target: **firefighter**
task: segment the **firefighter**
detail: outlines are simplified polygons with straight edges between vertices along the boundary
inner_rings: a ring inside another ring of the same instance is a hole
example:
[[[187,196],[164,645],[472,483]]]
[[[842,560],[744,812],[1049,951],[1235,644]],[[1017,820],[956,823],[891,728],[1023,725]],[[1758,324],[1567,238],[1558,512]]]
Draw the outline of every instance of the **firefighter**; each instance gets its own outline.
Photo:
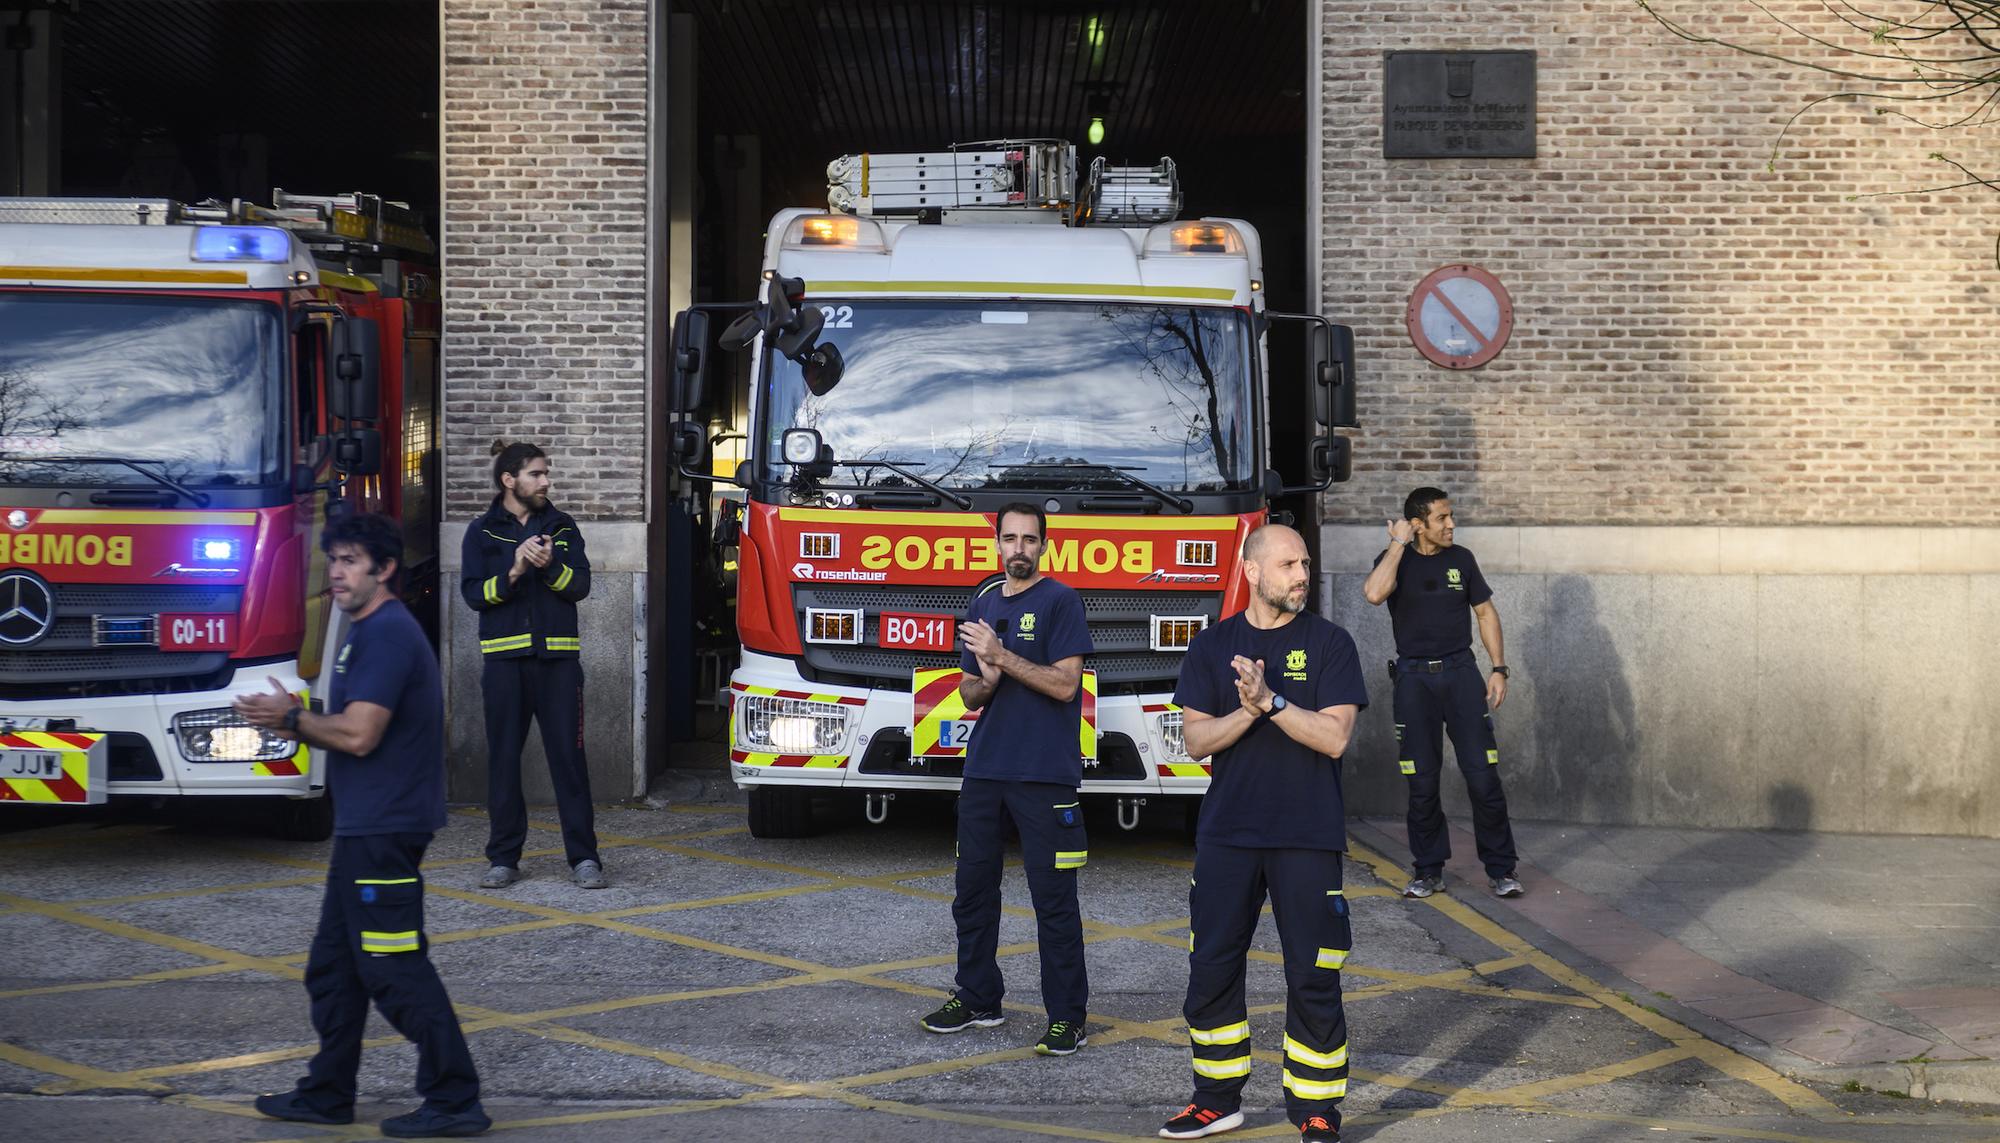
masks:
[[[1082,779],[1079,743],[1082,661],[1093,649],[1082,602],[1074,590],[1042,575],[1038,569],[1046,543],[1046,518],[1039,507],[1018,503],[1005,506],[996,517],[996,534],[1005,577],[976,597],[959,630],[962,643],[960,693],[968,710],[984,708],[972,731],[958,804],[956,893],[952,908],[958,936],[957,989],[943,1006],[920,1020],[930,1032],[947,1033],[1002,1024],[1004,983],[997,961],[1005,820],[1011,819],[1017,831],[1037,924],[1043,1000],[1050,1023],[1034,1049],[1042,1055],[1067,1056],[1085,1045],[1088,988],[1076,876],[1089,854],[1078,792]]]
[[[1402,519],[1387,522],[1390,541],[1362,587],[1369,604],[1389,606],[1398,657],[1390,664],[1400,769],[1408,780],[1407,828],[1414,874],[1403,896],[1423,899],[1444,888],[1443,868],[1450,855],[1450,841],[1440,798],[1443,730],[1448,732],[1471,802],[1477,851],[1496,897],[1518,897],[1525,891],[1516,874],[1517,857],[1498,767],[1498,750],[1491,713],[1505,700],[1508,680],[1500,620],[1488,585],[1470,551],[1453,543],[1455,524],[1448,494],[1436,487],[1421,487],[1406,497]],[[1472,619],[1493,666],[1483,679],[1471,648]]]
[[[351,1124],[359,1062],[369,1003],[418,1048],[417,1087],[425,1102],[417,1111],[384,1120],[381,1131],[395,1137],[478,1135],[492,1125],[479,1103],[479,1078],[448,996],[427,954],[420,861],[434,833],[445,824],[443,700],[439,669],[428,638],[390,586],[403,552],[397,526],[382,516],[363,514],[335,518],[322,534],[332,600],[353,620],[326,688],[324,715],[306,710],[273,679],[271,692],[238,697],[234,710],[254,725],[327,752],[328,795],[334,798],[335,836],[318,928],[310,948],[304,980],[321,1046],[293,1091],[257,1097],[256,1110],[277,1119],[318,1124]]]
[[[1311,562],[1299,533],[1281,525],[1267,525],[1250,533],[1241,560],[1249,590],[1248,609],[1199,633],[1189,646],[1174,700],[1181,706],[1188,757],[1212,757],[1212,780],[1198,820],[1190,903],[1189,979],[1183,1011],[1192,1045],[1193,1100],[1157,1132],[1163,1138],[1191,1140],[1241,1126],[1241,1093],[1252,1068],[1252,1048],[1245,993],[1246,956],[1267,894],[1281,943],[1287,990],[1282,1076],[1288,1116],[1304,1143],[1338,1143],[1339,1101],[1345,1096],[1349,1052],[1340,971],[1353,945],[1341,863],[1345,843],[1341,759],[1367,695],[1353,640],[1344,629],[1305,609]]]
[[[532,443],[494,441],[496,494],[489,510],[468,526],[463,543],[462,594],[478,616],[488,760],[489,839],[485,853],[491,867],[480,881],[481,888],[505,888],[520,878],[519,863],[529,824],[519,768],[530,722],[538,723],[558,806],[566,858],[576,886],[597,890],[607,885],[598,849],[584,745],[584,685],[576,604],[590,593],[591,568],[577,521],[549,503],[550,463],[544,451]]]

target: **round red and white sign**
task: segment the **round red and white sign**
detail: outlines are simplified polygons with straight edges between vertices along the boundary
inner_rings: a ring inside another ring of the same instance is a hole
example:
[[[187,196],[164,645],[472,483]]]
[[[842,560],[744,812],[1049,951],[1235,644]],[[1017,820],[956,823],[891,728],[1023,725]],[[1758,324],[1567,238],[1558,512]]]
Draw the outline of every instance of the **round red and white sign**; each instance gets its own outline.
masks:
[[[1452,265],[1435,270],[1424,278],[1410,296],[1405,320],[1414,345],[1430,362],[1449,369],[1472,369],[1490,362],[1506,344],[1513,325],[1513,307],[1510,295],[1497,279],[1485,270],[1469,265]]]

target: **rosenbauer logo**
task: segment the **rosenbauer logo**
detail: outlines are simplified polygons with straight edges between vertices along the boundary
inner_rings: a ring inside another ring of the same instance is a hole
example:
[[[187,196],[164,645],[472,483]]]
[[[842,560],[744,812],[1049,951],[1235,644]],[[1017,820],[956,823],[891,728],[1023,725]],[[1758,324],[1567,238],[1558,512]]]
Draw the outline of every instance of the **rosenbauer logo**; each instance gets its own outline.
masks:
[[[795,579],[811,581],[854,582],[884,582],[887,578],[887,572],[850,569],[822,568],[806,562],[795,563],[791,570]]]

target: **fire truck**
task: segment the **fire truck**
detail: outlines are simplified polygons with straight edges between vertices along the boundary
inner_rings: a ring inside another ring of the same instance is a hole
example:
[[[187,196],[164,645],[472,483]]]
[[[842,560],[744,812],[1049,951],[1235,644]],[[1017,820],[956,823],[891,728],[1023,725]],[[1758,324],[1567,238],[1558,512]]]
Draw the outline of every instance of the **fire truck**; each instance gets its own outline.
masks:
[[[439,297],[434,248],[414,212],[370,195],[304,196],[277,191],[271,205],[160,200],[0,198],[0,805],[90,805],[128,796],[250,798],[281,836],[317,840],[331,833],[332,812],[319,753],[246,724],[229,707],[234,696],[280,684],[309,703],[341,634],[317,540],[329,512],[383,511],[403,521],[405,594],[435,631]]]
[[[676,317],[673,405],[691,417],[702,407],[717,348],[751,353],[747,460],[732,481],[744,488],[741,518],[724,517],[722,541],[738,547],[737,610],[741,661],[728,682],[730,774],[748,792],[750,831],[761,838],[810,833],[816,794],[853,791],[878,823],[899,791],[956,789],[976,714],[960,702],[957,624],[973,598],[1005,579],[996,557],[994,513],[1009,501],[1043,505],[1049,522],[1043,571],[1080,591],[1096,652],[1087,658],[1078,746],[1085,797],[1116,799],[1119,825],[1132,829],[1147,798],[1198,798],[1209,785],[1208,763],[1187,757],[1172,692],[1193,634],[1247,604],[1236,562],[1243,541],[1283,496],[1315,495],[1348,472],[1348,441],[1331,430],[1353,422],[1352,332],[1314,315],[1273,313],[1265,303],[1259,233],[1240,218],[1181,219],[1176,166],[1079,168],[1075,148],[1059,140],[962,145],[936,153],[846,155],[828,166],[829,209],[784,209],[769,222],[757,301],[694,306]],[[1273,416],[1311,418],[1311,446],[1292,485],[1271,468]],[[1295,324],[1308,383],[1271,389],[1266,337],[1281,323]],[[703,479],[707,427],[687,419],[667,435],[683,475]]]

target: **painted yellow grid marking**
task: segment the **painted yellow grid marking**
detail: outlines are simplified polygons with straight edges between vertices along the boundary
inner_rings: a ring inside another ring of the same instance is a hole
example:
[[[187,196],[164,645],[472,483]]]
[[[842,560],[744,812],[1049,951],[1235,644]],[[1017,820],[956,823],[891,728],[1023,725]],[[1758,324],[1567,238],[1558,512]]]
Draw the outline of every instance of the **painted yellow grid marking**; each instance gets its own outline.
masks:
[[[807,878],[808,883],[695,900],[650,903],[584,913],[430,883],[430,892],[528,915],[526,920],[434,935],[441,944],[579,924],[780,968],[791,974],[756,983],[612,998],[537,1012],[507,1013],[464,1004],[457,1006],[468,1034],[498,1027],[655,1062],[758,1089],[736,1097],[513,1120],[500,1127],[561,1126],[681,1114],[797,1097],[829,1099],[863,1110],[945,1123],[1011,1129],[1055,1138],[1126,1139],[1130,1136],[879,1099],[854,1090],[1033,1056],[1026,1046],[819,1081],[797,1081],[567,1027],[562,1019],[698,999],[735,996],[841,981],[931,998],[943,992],[881,975],[955,963],[952,953],[844,968],[726,944],[624,920],[864,887],[945,903],[952,895],[904,883],[948,875],[950,865],[864,877],[706,849],[689,843],[745,832],[737,826],[653,837],[604,836],[602,846],[652,849],[686,858]],[[1345,973],[1379,982],[1348,991],[1348,1000],[1362,1000],[1429,989],[1479,997],[1612,1010],[1673,1046],[1581,1072],[1499,1089],[1481,1089],[1354,1067],[1355,1080],[1444,1096],[1444,1107],[1349,1115],[1353,1125],[1439,1116],[1474,1107],[1501,1107],[1644,1128],[1660,1126],[1733,1138],[1815,1143],[1810,1136],[1547,1106],[1545,1097],[1615,1081],[1691,1058],[1759,1088],[1810,1118],[1846,1118],[1818,1095],[1656,1013],[1641,1009],[1448,896],[1424,902],[1505,953],[1468,968],[1416,975],[1350,961]],[[246,970],[298,979],[304,955],[255,956],[91,915],[82,908],[316,884],[325,863],[245,848],[244,857],[316,874],[56,904],[0,892],[0,908],[43,916],[204,958],[212,963],[108,981],[74,982],[0,993],[0,998],[122,987]],[[0,1045],[0,1058],[61,1078],[41,1091],[117,1088],[161,1091],[160,1078],[243,1068],[310,1056],[316,1047],[309,1045],[111,1073],[10,1045]],[[1093,1014],[1092,1040],[1101,1045],[1140,1039],[1185,1046],[1185,1027],[1178,1017],[1146,1022]],[[1187,917],[1172,917],[1126,927],[1086,921],[1086,943],[1128,939],[1184,948]],[[1495,986],[1483,977],[1527,966],[1575,995]],[[256,1117],[247,1104],[176,1094],[168,1102],[213,1113]],[[1349,851],[1386,881],[1401,873],[1394,863],[1357,845]],[[103,841],[107,830],[34,842],[54,846]],[[1237,1133],[1246,1138],[1280,1137],[1295,1130],[1281,1123]],[[373,1137],[373,1126],[359,1125],[310,1138]],[[1120,857],[1185,868],[1186,860],[1139,852]],[[1350,897],[1398,897],[1393,889],[1366,886],[1348,891]],[[478,857],[426,862],[427,870],[481,864]],[[736,815],[735,807],[676,807],[677,811]],[[999,949],[1002,957],[1034,951],[1030,941]],[[1282,1003],[1251,1008],[1253,1016],[1283,1011]],[[1253,949],[1251,958],[1277,964],[1281,956]],[[1277,1052],[1254,1053],[1267,1066],[1281,1063]],[[30,848],[30,843],[7,838],[0,848]],[[1013,915],[1033,917],[1028,907],[1008,906]],[[369,1046],[399,1042],[387,1036]]]

